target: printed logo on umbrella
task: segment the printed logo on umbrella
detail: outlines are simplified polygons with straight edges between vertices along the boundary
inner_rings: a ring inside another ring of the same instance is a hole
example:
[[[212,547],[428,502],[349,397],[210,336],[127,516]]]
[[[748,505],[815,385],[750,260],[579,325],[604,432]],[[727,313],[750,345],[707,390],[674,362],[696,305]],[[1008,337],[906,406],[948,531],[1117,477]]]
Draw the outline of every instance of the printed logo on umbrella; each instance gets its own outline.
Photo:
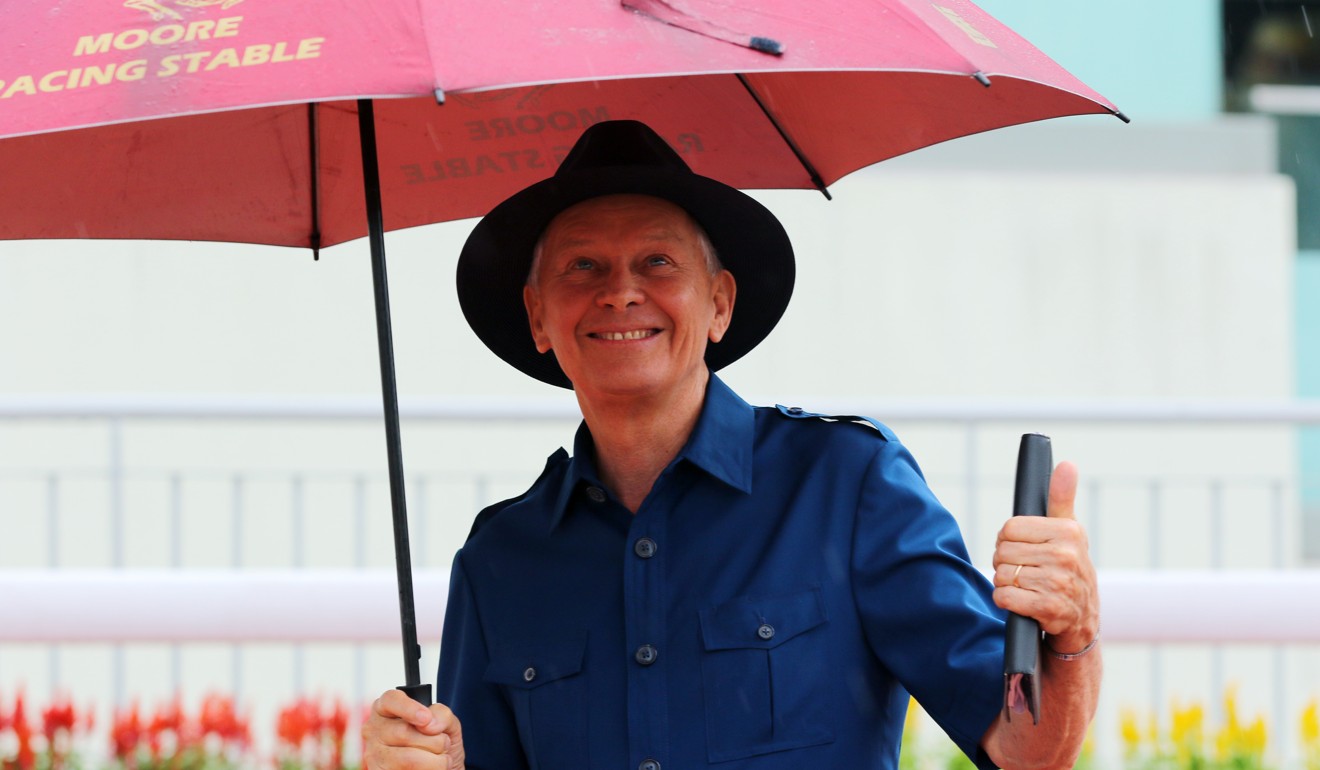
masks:
[[[935,5],[934,8],[961,30],[974,42],[980,45],[992,48],[998,47],[992,40],[954,10],[943,6]]]
[[[133,8],[147,12],[154,21],[162,21],[167,19],[182,20],[183,16],[174,7],[193,8],[199,8],[218,5],[223,9],[227,9],[243,1],[239,0],[125,0],[124,5],[129,8]]]
[[[125,0],[122,8],[146,13],[155,24],[134,13],[135,24],[111,31],[84,32],[69,41],[65,62],[36,73],[23,73],[6,80],[0,72],[0,100],[41,96],[65,92],[84,92],[118,84],[139,83],[143,85],[167,79],[257,67],[320,58],[325,36],[310,36],[299,39],[265,40],[260,20],[251,21],[258,27],[254,35],[249,33],[247,21],[243,15],[221,14],[244,0]],[[241,44],[232,38],[249,37]],[[188,13],[203,10],[217,13]]]

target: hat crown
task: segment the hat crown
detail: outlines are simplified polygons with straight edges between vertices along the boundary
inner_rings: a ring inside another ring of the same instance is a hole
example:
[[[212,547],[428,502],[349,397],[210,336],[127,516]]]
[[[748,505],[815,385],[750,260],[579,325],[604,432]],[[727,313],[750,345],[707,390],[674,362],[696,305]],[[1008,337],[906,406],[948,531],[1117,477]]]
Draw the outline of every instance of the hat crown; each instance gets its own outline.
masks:
[[[614,120],[594,124],[585,131],[561,164],[555,175],[561,176],[578,172],[611,167],[650,167],[691,173],[690,167],[685,163],[675,150],[648,126],[640,122],[631,120]]]

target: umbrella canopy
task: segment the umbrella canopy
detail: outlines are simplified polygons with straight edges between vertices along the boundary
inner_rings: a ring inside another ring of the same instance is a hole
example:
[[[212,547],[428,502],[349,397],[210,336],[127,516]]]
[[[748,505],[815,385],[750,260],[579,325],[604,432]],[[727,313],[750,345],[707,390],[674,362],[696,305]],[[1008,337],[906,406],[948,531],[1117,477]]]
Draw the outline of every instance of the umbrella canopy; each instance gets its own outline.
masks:
[[[823,3],[629,0],[492,0],[482,3],[394,0],[338,6],[304,0],[154,0],[49,2],[24,0],[8,11],[0,42],[7,54],[0,76],[0,138],[0,165],[9,181],[0,188],[0,239],[81,237],[217,240],[320,248],[366,235],[355,97],[391,97],[377,103],[384,227],[393,229],[480,215],[515,190],[548,176],[584,127],[605,119],[644,120],[679,149],[695,171],[741,188],[821,188],[864,165],[958,136],[1054,116],[1118,111],[1108,102],[973,4],[956,0],[829,0]]]
[[[696,172],[742,188],[818,188],[864,165],[958,136],[1063,115],[1118,112],[1114,106],[966,0],[576,0],[376,0],[348,3],[302,0],[8,0],[0,36],[0,212],[0,238],[115,238],[214,240],[321,248],[370,234],[408,693],[429,703],[429,687],[420,686],[383,239],[384,230],[481,215],[516,190],[549,176],[585,127],[607,119],[641,119],[670,142]]]

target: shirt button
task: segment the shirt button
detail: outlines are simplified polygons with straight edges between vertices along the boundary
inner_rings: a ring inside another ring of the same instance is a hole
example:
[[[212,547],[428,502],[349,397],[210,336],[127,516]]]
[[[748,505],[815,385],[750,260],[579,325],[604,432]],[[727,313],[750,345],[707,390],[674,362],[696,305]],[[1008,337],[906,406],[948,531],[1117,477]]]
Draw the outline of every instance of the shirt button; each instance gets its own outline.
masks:
[[[652,759],[647,759],[639,763],[638,770],[661,770],[661,765],[659,761]]]
[[[657,550],[657,545],[655,541],[648,537],[642,537],[635,542],[634,549],[637,556],[644,559],[649,559],[653,557]]]
[[[524,681],[528,682],[532,682],[536,677],[537,673],[534,667],[527,667],[523,673]]]
[[[587,487],[586,493],[589,499],[597,503],[603,503],[606,499],[606,495],[604,491],[598,487],[594,486]]]
[[[761,624],[757,630],[757,635],[763,640],[769,640],[773,638],[775,634],[775,629],[769,624]]]
[[[650,666],[658,659],[658,651],[653,645],[645,644],[637,649],[634,656],[637,663],[644,666]]]

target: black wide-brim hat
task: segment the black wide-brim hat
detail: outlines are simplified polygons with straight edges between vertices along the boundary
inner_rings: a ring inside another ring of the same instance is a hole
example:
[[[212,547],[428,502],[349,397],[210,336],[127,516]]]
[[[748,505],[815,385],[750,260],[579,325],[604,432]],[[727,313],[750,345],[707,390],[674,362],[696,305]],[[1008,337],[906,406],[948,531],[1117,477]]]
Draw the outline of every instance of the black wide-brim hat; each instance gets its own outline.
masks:
[[[730,325],[720,343],[708,343],[705,360],[713,371],[740,359],[767,336],[785,311],[794,286],[795,264],[791,243],[782,225],[770,211],[745,193],[715,180],[695,174],[669,145],[646,125],[635,121],[607,121],[590,126],[581,136],[553,176],[515,194],[497,206],[477,224],[467,240],[458,261],[457,284],[461,310],[481,341],[502,359],[528,375],[555,386],[573,387],[552,353],[538,353],[530,331],[523,295],[537,240],[556,215],[579,202],[608,194],[642,194],[664,199],[682,207],[705,230],[722,263],[735,277],[738,292]]]

